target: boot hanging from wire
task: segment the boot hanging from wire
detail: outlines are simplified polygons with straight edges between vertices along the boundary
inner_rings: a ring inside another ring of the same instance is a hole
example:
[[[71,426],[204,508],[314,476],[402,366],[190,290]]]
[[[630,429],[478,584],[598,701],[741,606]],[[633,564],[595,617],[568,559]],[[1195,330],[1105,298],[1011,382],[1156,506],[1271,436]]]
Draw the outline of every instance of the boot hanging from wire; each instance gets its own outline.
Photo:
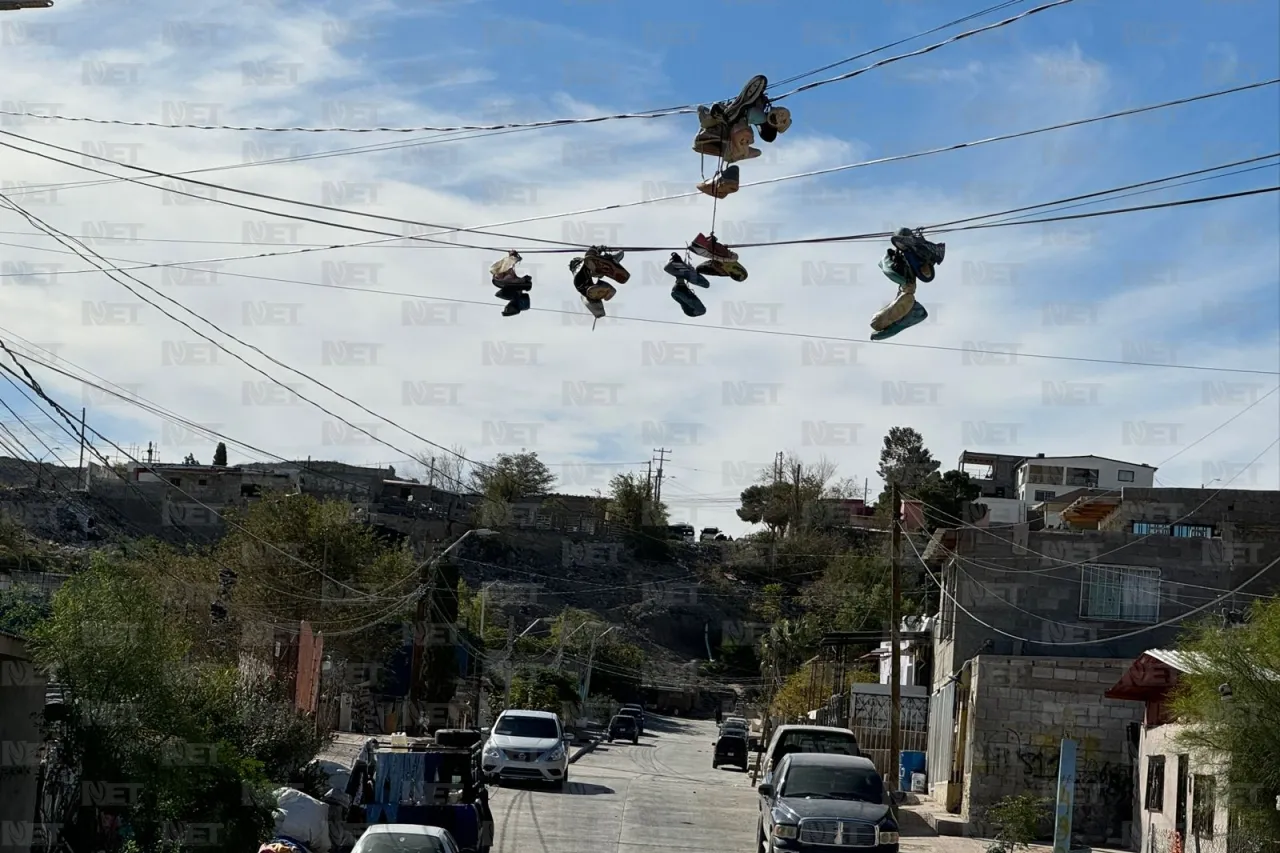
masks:
[[[572,259],[569,263],[569,270],[575,274],[573,283],[584,304],[593,316],[593,331],[598,320],[606,316],[604,302],[611,300],[617,293],[616,288],[603,279],[610,278],[622,285],[629,280],[630,274],[621,263],[624,252],[611,252],[607,247],[594,246],[587,249],[583,256]]]
[[[769,83],[764,75],[756,75],[749,80],[733,100],[698,107],[699,129],[695,136],[692,147],[695,152],[719,160],[721,167],[713,178],[698,184],[699,190],[720,200],[739,190],[740,176],[736,163],[760,157],[763,152],[754,146],[756,139],[753,127],[759,130],[760,139],[773,144],[779,134],[787,131],[792,123],[790,111],[784,107],[774,107],[765,93]]]
[[[507,302],[502,313],[504,317],[514,316],[531,308],[529,292],[532,287],[532,278],[528,275],[521,276],[514,270],[523,258],[514,250],[510,250],[508,255],[491,265],[491,281],[496,290],[496,297]]]

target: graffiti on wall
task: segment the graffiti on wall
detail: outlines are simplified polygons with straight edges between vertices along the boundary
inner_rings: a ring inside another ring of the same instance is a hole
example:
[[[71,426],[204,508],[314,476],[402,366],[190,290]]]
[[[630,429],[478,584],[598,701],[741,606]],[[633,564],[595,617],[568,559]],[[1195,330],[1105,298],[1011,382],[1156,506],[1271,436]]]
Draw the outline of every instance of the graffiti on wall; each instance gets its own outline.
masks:
[[[1131,794],[1132,779],[1130,769],[1110,761],[1101,761],[1095,758],[1080,758],[1076,765],[1076,802],[1113,804],[1127,802]],[[1059,769],[1059,753],[1057,749],[1048,749],[1041,747],[1019,747],[1017,753],[1023,777],[1027,782],[1044,781],[1057,781]]]

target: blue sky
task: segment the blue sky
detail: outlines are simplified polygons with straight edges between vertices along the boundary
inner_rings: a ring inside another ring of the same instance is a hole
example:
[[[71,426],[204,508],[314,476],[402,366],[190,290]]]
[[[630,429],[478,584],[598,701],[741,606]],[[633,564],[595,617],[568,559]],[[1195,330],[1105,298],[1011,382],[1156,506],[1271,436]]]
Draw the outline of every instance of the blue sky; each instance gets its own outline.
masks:
[[[869,318],[894,292],[873,266],[885,248],[876,242],[743,249],[748,282],[715,282],[700,326],[687,324],[665,292],[662,252],[629,254],[632,276],[593,333],[570,287],[565,255],[525,253],[536,308],[577,312],[501,318],[483,273],[509,239],[455,236],[496,250],[379,246],[225,262],[221,271],[301,283],[223,276],[204,288],[152,269],[140,279],[241,339],[321,380],[408,431],[384,422],[184,317],[274,376],[386,441],[377,445],[308,405],[265,406],[258,375],[221,353],[212,367],[164,364],[163,347],[204,343],[102,275],[65,273],[86,267],[13,213],[5,214],[4,340],[56,351],[66,371],[90,370],[177,414],[283,456],[400,463],[429,439],[481,459],[528,445],[564,473],[566,491],[590,492],[664,444],[672,449],[668,498],[678,519],[742,531],[731,510],[753,467],[782,449],[838,462],[840,475],[869,480],[873,497],[879,439],[891,425],[914,425],[948,465],[966,448],[1055,455],[1090,453],[1161,465],[1161,482],[1192,486],[1253,460],[1277,434],[1280,394],[1198,442],[1280,381],[1273,375],[1193,371],[1187,365],[1272,372],[1280,370],[1280,202],[1268,196],[1065,224],[950,233],[947,260],[917,294],[933,317],[885,347],[867,344]],[[780,81],[980,10],[983,2],[805,2],[803,15],[784,2],[437,2],[349,4],[226,2],[161,3],[59,0],[57,7],[3,17],[5,110],[55,103],[65,116],[204,124],[441,126],[588,117],[728,99],[753,72]],[[787,99],[795,126],[741,169],[746,183],[1011,133],[1280,76],[1280,6],[1259,0],[1074,1],[1002,28]],[[432,134],[270,134],[7,121],[0,129],[168,172],[232,165],[203,179],[290,199],[344,201],[380,215],[472,228],[690,191],[701,176],[690,115],[498,134],[286,164],[242,167],[247,145],[262,156],[431,139]],[[880,231],[987,214],[1280,151],[1280,86],[1149,114],[900,162],[747,188],[717,205],[717,231],[726,242],[757,242]],[[0,147],[0,172],[11,199],[68,234],[144,235],[144,241],[95,243],[106,257],[164,264],[251,254],[246,223],[271,218],[220,205],[191,205],[133,183],[35,193],[19,184],[87,181],[99,176]],[[711,199],[698,197],[496,228],[523,238],[675,247],[710,227]],[[162,459],[210,455],[213,447],[128,406],[105,406],[75,382],[31,367],[48,390],[122,445],[162,444]],[[1278,168],[1263,169],[1070,211],[1142,205],[1276,184]],[[801,81],[824,79],[1038,6],[1028,2]],[[400,225],[220,193],[219,198],[398,234]],[[375,235],[295,221],[291,241],[353,244]],[[1272,447],[1234,485],[1280,488],[1280,454]],[[363,366],[324,364],[325,342],[366,344]],[[48,262],[65,265],[50,287],[11,274]],[[0,394],[41,429],[57,430],[4,384]],[[1143,367],[1030,357],[1173,361],[1176,367]],[[937,387],[937,405],[904,407],[905,389]],[[405,325],[404,293],[435,306]],[[367,294],[313,286],[363,280]],[[263,458],[233,447],[232,459]]]

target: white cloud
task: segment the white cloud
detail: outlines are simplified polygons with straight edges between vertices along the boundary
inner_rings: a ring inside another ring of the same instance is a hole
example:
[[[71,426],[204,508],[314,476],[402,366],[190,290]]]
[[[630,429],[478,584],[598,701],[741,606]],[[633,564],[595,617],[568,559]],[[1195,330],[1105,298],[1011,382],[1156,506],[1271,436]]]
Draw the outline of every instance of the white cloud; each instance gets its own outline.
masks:
[[[1124,422],[1177,423],[1189,442],[1233,413],[1189,399],[1202,374],[986,355],[915,347],[1017,343],[1021,352],[1119,359],[1124,349],[1177,341],[1183,362],[1265,368],[1274,363],[1276,341],[1184,336],[1188,304],[1254,297],[1253,285],[1275,279],[1275,253],[1245,246],[1227,260],[1188,240],[1138,274],[1121,248],[1151,240],[1149,219],[1100,220],[1087,245],[1035,227],[952,233],[938,279],[919,291],[934,320],[884,345],[867,343],[869,318],[895,290],[874,266],[885,246],[866,242],[742,250],[748,281],[715,280],[703,321],[688,321],[669,297],[664,252],[629,254],[633,278],[610,306],[610,314],[659,322],[604,322],[592,331],[571,286],[566,254],[526,254],[534,307],[578,312],[503,318],[484,273],[508,243],[530,248],[529,238],[676,247],[710,227],[712,202],[700,197],[500,228],[524,239],[453,235],[455,242],[494,246],[493,253],[438,247],[355,248],[225,264],[223,271],[317,282],[363,276],[370,288],[488,303],[482,306],[329,289],[221,276],[214,287],[183,286],[156,270],[138,276],[198,314],[434,442],[465,445],[475,458],[530,445],[551,461],[644,459],[659,444],[672,448],[679,483],[667,494],[694,524],[739,529],[726,499],[744,487],[750,466],[785,448],[836,459],[843,475],[873,479],[880,437],[892,425],[911,424],[948,465],[971,442],[1017,440],[1009,452],[1088,452],[1151,461],[1178,448],[1125,446]],[[302,201],[376,190],[376,213],[450,225],[500,222],[691,190],[700,176],[690,117],[525,132],[389,152],[211,173],[204,179]],[[63,114],[150,119],[165,101],[218,103],[222,121],[320,123],[324,102],[377,103],[379,123],[473,124],[493,99],[488,93],[463,110],[447,92],[410,94],[393,84],[361,88],[371,67],[323,42],[321,13],[292,17],[237,4],[238,42],[216,60],[153,43],[137,49],[135,36],[105,13],[101,57],[144,64],[138,87],[81,87],[56,50],[0,66],[29,102],[60,103]],[[84,302],[129,304],[138,301],[101,275],[63,275],[47,289],[4,282],[5,327],[28,341],[63,344],[61,355],[178,413],[280,454],[384,462],[421,449],[422,441],[383,423],[376,433],[398,448],[324,443],[354,437],[312,408],[244,405],[263,394],[258,375],[220,354],[217,367],[165,366],[161,347],[200,339],[145,306],[138,328],[85,325]],[[719,232],[726,241],[747,242],[854,233],[958,219],[1019,204],[1002,196],[1011,184],[1028,202],[1069,195],[1081,179],[1076,165],[1046,160],[1039,143],[998,143],[983,150],[744,190],[715,206]],[[958,121],[977,106],[1017,105],[992,134],[1106,111],[1110,84],[1106,68],[1076,49],[967,68],[968,80],[938,80],[938,95],[954,100],[931,140],[965,138]],[[168,204],[156,190],[118,183],[59,191],[54,205],[25,194],[13,198],[66,232],[81,234],[94,223],[136,224],[151,239],[245,240],[245,221],[286,220],[215,205]],[[249,135],[58,123],[15,127],[17,132],[78,150],[86,140],[133,144],[140,164],[169,172],[240,162],[246,141],[304,143],[312,150],[376,143],[388,137]],[[804,100],[793,108],[796,127],[741,168],[745,182],[854,162],[882,152],[809,131]],[[1169,476],[1189,482],[1215,460],[1248,460],[1266,423],[1265,403],[1250,416],[1177,460]],[[164,263],[253,253],[254,246],[108,243],[94,247],[107,256]],[[32,183],[94,179],[90,174],[0,148],[5,179]],[[301,63],[306,72],[288,89],[245,85],[238,62],[275,56]],[[542,104],[520,101],[510,110],[582,116],[623,110],[552,91]],[[400,225],[218,193],[221,199],[402,234]],[[1099,406],[1045,406],[1045,382],[1098,385]],[[292,239],[315,244],[376,238],[331,227],[301,223]],[[312,385],[303,392],[361,426],[378,420]],[[325,366],[325,341],[377,345],[345,350],[376,365]],[[493,59],[474,44],[457,46],[473,80],[485,79]],[[36,369],[38,378],[70,408],[80,404],[79,386]],[[608,470],[565,466],[570,489],[602,487]],[[30,250],[7,251],[9,262],[83,264],[74,258]],[[213,336],[287,384],[306,382],[240,346]],[[164,437],[152,419],[139,414],[136,429],[115,438],[141,444]],[[246,302],[252,318],[298,318],[298,326],[245,326]],[[165,458],[210,454],[211,447],[161,447]],[[4,238],[31,247],[58,247],[39,237]],[[90,412],[90,421],[131,414],[121,408]],[[31,230],[12,213],[1,220],[6,230]],[[906,406],[913,399],[929,400],[935,385],[940,405]],[[1180,275],[1162,284],[1157,275],[1171,263]],[[130,20],[163,6],[138,2]],[[637,51],[624,59],[639,69],[650,60]],[[1275,484],[1274,461],[1255,485]],[[127,310],[97,305],[98,319]],[[208,327],[157,299],[204,332]]]

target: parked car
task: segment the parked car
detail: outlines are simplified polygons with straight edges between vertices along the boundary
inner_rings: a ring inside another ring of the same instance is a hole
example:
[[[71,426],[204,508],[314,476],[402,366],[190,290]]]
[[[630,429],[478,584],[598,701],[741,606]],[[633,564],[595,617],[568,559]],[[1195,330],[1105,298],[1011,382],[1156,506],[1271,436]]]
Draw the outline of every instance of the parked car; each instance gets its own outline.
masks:
[[[416,824],[379,824],[370,827],[360,836],[351,853],[460,853],[461,849],[448,831],[443,828]]]
[[[629,705],[621,708],[618,713],[625,716],[630,716],[635,720],[639,734],[643,735],[644,731],[644,724],[645,716],[643,711],[634,705]]]
[[[720,735],[715,743],[712,767],[716,769],[723,764],[739,767],[745,772],[747,768],[748,756],[747,740],[744,733],[732,731]]]
[[[763,756],[761,770],[764,782],[768,784],[773,769],[784,756],[793,753],[815,753],[854,756],[861,755],[856,737],[851,730],[843,728],[807,725],[784,725],[776,728]]]
[[[498,717],[482,753],[483,772],[489,780],[520,779],[553,783],[562,790],[568,782],[568,746],[572,738],[565,733],[558,716],[548,712],[525,710],[506,710]]]
[[[634,744],[638,744],[639,738],[639,729],[636,719],[631,715],[620,714],[613,717],[609,725],[607,736],[607,741],[611,743],[616,739],[630,739]]]
[[[888,794],[881,778],[870,759],[858,756],[814,753],[791,753],[777,764],[772,780],[757,786],[763,805],[757,832],[757,849],[769,853],[806,849],[873,849],[878,853],[899,853],[899,827],[893,806],[902,802],[901,793]]]
[[[743,737],[747,737],[748,733],[748,729],[746,723],[736,722],[726,722],[720,725],[718,730],[720,734],[724,734],[730,732],[740,733]]]

